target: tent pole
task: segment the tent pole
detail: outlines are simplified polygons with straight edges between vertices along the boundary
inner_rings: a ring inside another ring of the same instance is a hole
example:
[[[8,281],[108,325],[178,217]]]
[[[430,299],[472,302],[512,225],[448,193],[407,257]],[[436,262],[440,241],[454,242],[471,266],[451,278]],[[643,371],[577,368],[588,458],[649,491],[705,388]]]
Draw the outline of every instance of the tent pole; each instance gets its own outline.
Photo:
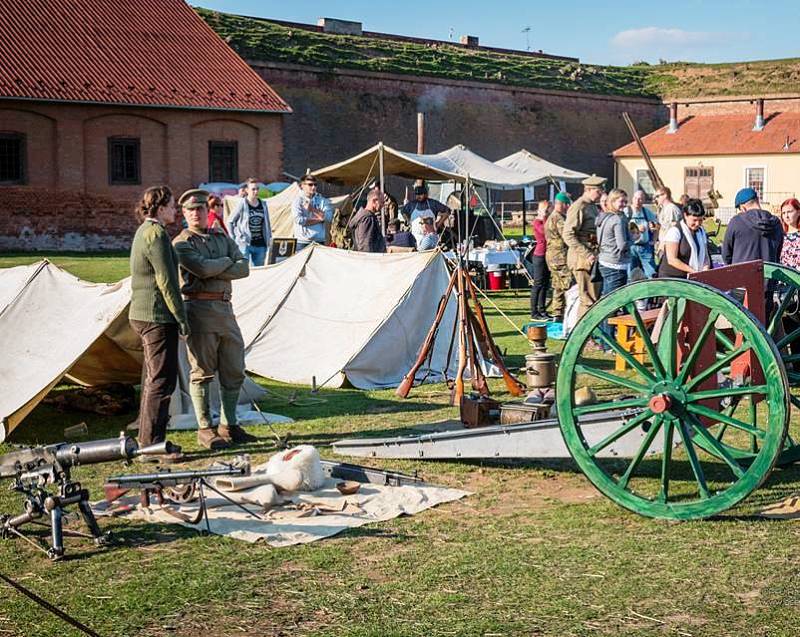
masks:
[[[522,236],[524,237],[526,234],[526,210],[525,191],[523,187],[522,194]]]
[[[384,182],[384,147],[382,141],[379,144],[379,186],[382,197],[381,216],[381,232],[384,237],[386,234],[386,221],[385,217],[386,205],[386,200]]]

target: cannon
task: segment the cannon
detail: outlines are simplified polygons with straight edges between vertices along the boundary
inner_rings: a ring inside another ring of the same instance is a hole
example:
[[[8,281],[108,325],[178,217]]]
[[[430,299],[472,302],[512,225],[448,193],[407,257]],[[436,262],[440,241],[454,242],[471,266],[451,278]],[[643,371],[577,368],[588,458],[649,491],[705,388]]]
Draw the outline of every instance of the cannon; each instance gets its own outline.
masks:
[[[576,324],[562,350],[558,368],[556,399],[559,425],[569,453],[589,480],[601,493],[620,505],[643,516],[682,520],[712,517],[738,504],[762,484],[776,465],[787,465],[800,459],[800,438],[789,431],[792,408],[800,408],[800,400],[791,393],[800,383],[800,272],[779,265],[757,261],[713,270],[684,279],[656,279],[631,283],[601,298]],[[631,416],[599,440],[589,434],[592,418],[626,409]],[[616,457],[604,451],[630,437],[637,442],[632,456]],[[594,399],[581,402],[589,389]],[[600,347],[613,354],[613,358],[599,351]]]

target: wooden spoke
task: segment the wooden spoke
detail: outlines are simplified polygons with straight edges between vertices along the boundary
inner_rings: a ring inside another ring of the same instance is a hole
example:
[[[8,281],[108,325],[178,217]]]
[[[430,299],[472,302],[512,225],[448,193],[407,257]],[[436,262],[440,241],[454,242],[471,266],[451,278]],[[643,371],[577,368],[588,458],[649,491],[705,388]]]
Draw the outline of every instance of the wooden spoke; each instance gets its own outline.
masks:
[[[591,456],[595,456],[600,451],[604,449],[617,440],[638,427],[646,420],[654,415],[650,409],[647,409],[626,423],[618,430],[610,434],[587,450]]]
[[[666,302],[667,311],[666,320],[661,330],[659,340],[664,339],[663,349],[661,351],[662,356],[666,356],[666,361],[663,361],[667,378],[674,378],[676,369],[677,359],[677,335],[678,324],[676,315],[677,311],[676,308],[677,300],[674,298],[669,298]]]
[[[641,408],[647,407],[649,400],[648,398],[637,398],[633,399],[628,399],[604,402],[574,407],[572,411],[576,416],[580,416],[591,413],[597,413],[612,410],[619,410],[638,407]]]
[[[687,427],[683,422],[679,421],[677,427],[680,436],[687,453],[691,467],[698,485],[699,492],[702,498],[708,498],[710,494],[708,488],[702,467],[697,456],[692,439]]]
[[[657,415],[652,424],[650,429],[641,444],[636,454],[624,473],[616,483],[621,488],[626,489],[629,481],[633,473],[643,459],[650,447],[656,435],[662,426],[662,418]]]
[[[735,346],[734,342],[730,339],[720,330],[716,330],[715,334],[717,342],[721,344],[726,351],[733,350]]]
[[[797,288],[793,287],[786,293],[782,299],[778,307],[772,317],[767,328],[767,331],[770,336],[774,336],[777,327],[791,301],[797,295]]]
[[[790,398],[791,404],[795,406],[796,407],[800,408],[800,398],[792,394],[790,394]]]
[[[800,337],[800,326],[791,332],[780,339],[776,343],[776,347],[780,350],[787,346],[799,337]]]
[[[697,358],[710,332],[714,327],[719,315],[719,312],[711,312],[698,337],[687,356],[682,362],[682,369],[676,381],[681,384],[684,383],[694,367]]]
[[[609,347],[631,367],[636,370],[646,379],[652,383],[657,382],[657,378],[628,352],[619,345],[615,340],[611,338],[599,328],[594,330],[592,335],[595,340],[600,340]]]
[[[686,398],[688,402],[695,402],[707,399],[718,398],[723,398],[731,396],[742,396],[754,394],[767,394],[769,388],[765,385],[756,385],[752,386],[747,386],[723,388],[708,390],[702,390],[688,394]]]
[[[633,316],[638,331],[650,358],[657,376],[665,379],[665,371],[662,363],[658,355],[654,344],[635,303],[629,303],[625,306],[628,313]]]
[[[748,411],[750,418],[750,424],[756,429],[756,406],[755,402],[751,398],[749,402]],[[751,446],[750,451],[755,454],[758,450],[758,439],[755,435],[751,435]]]
[[[746,472],[730,454],[727,449],[710,434],[699,420],[694,416],[689,413],[688,418],[692,423],[695,432],[707,442],[715,451],[718,456],[723,459],[737,478],[742,478]]]
[[[699,404],[689,404],[687,407],[688,411],[728,425],[745,432],[757,438],[762,439],[766,437],[766,432],[731,416],[727,416],[724,414]]]
[[[672,463],[672,447],[674,432],[674,421],[670,419],[665,426],[662,457],[661,482],[661,488],[659,496],[659,500],[663,502],[667,502],[669,495],[669,486]]]
[[[594,377],[641,393],[645,393],[649,391],[649,387],[628,379],[616,375],[611,373],[582,364],[576,364],[574,367],[576,374],[586,374]]]
[[[697,375],[690,379],[685,386],[686,391],[690,391],[704,380],[717,372],[743,353],[747,352],[751,347],[746,341],[740,346],[729,352],[722,358],[716,361]]]

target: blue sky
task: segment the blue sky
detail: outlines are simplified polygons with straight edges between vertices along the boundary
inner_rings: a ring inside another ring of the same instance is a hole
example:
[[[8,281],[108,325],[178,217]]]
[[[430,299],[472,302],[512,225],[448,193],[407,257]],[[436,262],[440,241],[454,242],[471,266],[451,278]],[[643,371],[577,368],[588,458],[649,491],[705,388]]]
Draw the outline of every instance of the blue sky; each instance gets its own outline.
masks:
[[[365,30],[378,31],[447,40],[451,33],[456,41],[461,34],[477,35],[484,45],[526,49],[526,34],[521,30],[529,26],[530,49],[578,57],[585,62],[607,64],[628,64],[638,59],[656,63],[659,59],[716,62],[770,59],[800,56],[800,0],[750,0],[708,1],[692,0],[593,2],[572,0],[524,1],[520,0],[472,2],[405,0],[401,2],[382,2],[359,0],[344,2],[325,2],[318,0],[303,0],[293,3],[249,0],[192,0],[193,4],[226,12],[311,23],[324,16],[361,21]]]

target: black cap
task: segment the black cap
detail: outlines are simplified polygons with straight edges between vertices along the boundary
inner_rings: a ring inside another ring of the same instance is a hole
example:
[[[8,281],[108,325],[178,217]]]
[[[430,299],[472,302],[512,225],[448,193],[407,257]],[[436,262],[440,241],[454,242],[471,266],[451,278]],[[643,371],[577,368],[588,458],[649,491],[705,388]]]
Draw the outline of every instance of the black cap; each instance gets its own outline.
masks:
[[[414,192],[415,196],[422,195],[426,195],[428,194],[428,190],[427,186],[423,185],[419,185],[414,187]]]

